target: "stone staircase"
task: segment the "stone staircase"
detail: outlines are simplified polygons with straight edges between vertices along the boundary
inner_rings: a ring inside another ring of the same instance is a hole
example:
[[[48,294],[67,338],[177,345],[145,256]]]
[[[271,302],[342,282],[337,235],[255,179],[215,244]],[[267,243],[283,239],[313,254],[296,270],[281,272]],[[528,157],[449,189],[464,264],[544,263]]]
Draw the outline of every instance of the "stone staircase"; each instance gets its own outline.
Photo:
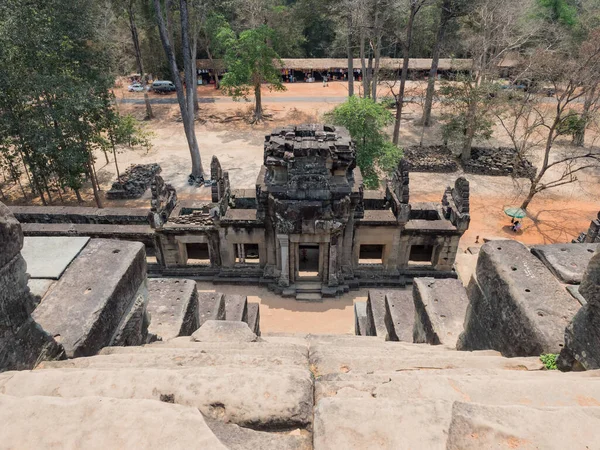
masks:
[[[42,363],[33,371],[0,373],[0,420],[11,425],[0,430],[0,447],[43,448],[60,441],[62,448],[178,448],[278,450],[372,449],[559,448],[597,448],[600,422],[600,372],[568,373],[544,370],[539,358],[504,358],[494,351],[460,352],[444,346],[383,341],[380,337],[340,335],[264,335],[244,343],[235,332],[227,333],[227,327],[240,326],[239,322],[219,322],[224,331],[217,342],[196,342],[197,334],[138,347],[106,347],[96,356]]]
[[[297,281],[295,284],[295,294],[296,300],[312,302],[313,301],[322,301],[322,283],[319,281]]]

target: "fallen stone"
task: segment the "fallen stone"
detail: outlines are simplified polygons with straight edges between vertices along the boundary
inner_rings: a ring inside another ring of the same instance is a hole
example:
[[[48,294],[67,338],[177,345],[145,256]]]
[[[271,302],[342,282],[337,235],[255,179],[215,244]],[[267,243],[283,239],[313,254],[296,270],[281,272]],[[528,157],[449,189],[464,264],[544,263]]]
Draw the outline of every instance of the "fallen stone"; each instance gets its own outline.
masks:
[[[564,283],[571,284],[577,284],[581,283],[583,275],[596,249],[600,247],[599,244],[550,244],[534,246],[531,249],[532,254],[539,258],[557,278]]]
[[[600,407],[584,407],[535,408],[521,405],[501,406],[492,406],[459,402],[455,402],[452,411],[452,418],[448,433],[447,450],[457,450],[503,448],[544,449],[588,449],[597,444],[597,431],[600,424]]]
[[[225,341],[232,342],[255,342],[258,336],[251,331],[247,323],[243,322],[221,321],[208,320],[197,331],[192,334],[192,340],[198,342],[221,342]]]
[[[305,427],[312,422],[313,389],[311,373],[306,367],[280,367],[277,371],[271,368],[224,366],[171,369],[124,368],[78,369],[73,368],[0,373],[0,392],[24,398],[36,395],[67,398],[97,396],[125,399],[166,400],[177,405],[191,406],[213,419],[261,429]]]
[[[407,289],[402,291],[390,291],[386,292],[385,297],[386,305],[389,312],[393,331],[392,335],[396,336],[397,340],[405,342],[413,342],[413,330],[415,319],[415,308],[411,292]]]
[[[199,327],[203,325],[208,320],[225,320],[225,307],[224,294],[216,292],[198,292]]]
[[[113,398],[93,397],[78,398],[34,397],[18,398],[7,395],[0,395],[0,423],[11,424],[0,429],[0,445],[4,448],[26,448],[101,449],[133,448],[154,449],[207,449],[224,450],[228,449],[216,437],[206,424],[202,415],[194,408],[149,400],[122,400]]]
[[[590,261],[587,267],[578,292],[585,298],[588,304],[595,309],[600,309],[600,252],[596,252]]]
[[[251,430],[253,429],[239,427],[238,425],[225,423],[219,420],[212,420],[206,417],[207,424],[223,444],[230,450],[245,450],[249,449],[256,450],[312,450],[312,438],[309,432],[299,429],[287,432],[270,432]]]
[[[257,303],[248,303],[247,307],[248,309],[248,325],[251,330],[255,335],[260,336],[260,305]]]
[[[574,297],[581,305],[582,306],[586,306],[587,302],[583,296],[579,293],[579,285],[567,285],[566,288],[570,295]]]
[[[133,304],[127,313],[112,340],[109,344],[117,346],[137,346],[142,345],[147,342],[150,319],[147,313],[147,305],[148,295],[146,282],[143,282],[135,296]]]
[[[230,321],[235,321],[248,322],[248,318],[247,297],[241,295],[227,294],[224,296],[225,308],[225,320]]]
[[[194,280],[157,278],[148,280],[148,312],[151,318],[149,332],[167,340],[180,336],[189,336],[200,327],[198,293]]]
[[[564,344],[564,330],[579,307],[578,302],[565,292],[562,286],[538,258],[533,256],[524,245],[516,241],[506,240],[488,242],[482,246],[478,258],[475,283],[479,286],[479,293],[472,286],[468,293],[476,293],[470,300],[465,322],[465,329],[457,345],[458,350],[471,350],[483,347],[480,343],[485,343],[486,347],[500,351],[505,356],[532,356],[544,353],[559,353]]]
[[[88,244],[71,264],[60,279],[33,313],[34,319],[63,345],[69,357],[89,356],[98,352],[101,348],[111,344],[115,336],[139,295],[145,295],[146,261],[144,247],[142,243],[93,239]]]
[[[460,334],[463,330],[464,321],[469,299],[461,281],[454,279],[414,278],[413,283],[413,296],[416,313],[415,318],[413,339],[414,343],[426,343],[434,345],[446,345],[455,349]]]

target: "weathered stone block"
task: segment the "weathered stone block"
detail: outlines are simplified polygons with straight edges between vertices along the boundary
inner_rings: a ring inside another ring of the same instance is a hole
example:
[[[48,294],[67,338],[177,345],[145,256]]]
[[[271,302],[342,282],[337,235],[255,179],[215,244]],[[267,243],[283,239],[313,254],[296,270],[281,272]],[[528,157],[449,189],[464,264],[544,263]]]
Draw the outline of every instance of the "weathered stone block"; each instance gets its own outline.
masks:
[[[469,299],[465,289],[460,281],[455,279],[416,278],[413,281],[413,295],[415,310],[416,311],[413,338],[415,343],[428,343],[434,345],[443,344],[454,348],[462,331]]]
[[[226,315],[224,294],[217,292],[198,292],[199,318],[199,326],[201,326],[208,320],[225,320]]]
[[[23,245],[23,234],[19,223],[4,204],[0,203],[0,267],[3,267],[19,253]]]
[[[561,281],[568,284],[577,284],[581,283],[583,275],[596,249],[600,247],[600,244],[551,244],[547,245],[540,245],[532,247],[531,252],[542,261],[555,276]]]
[[[405,342],[413,342],[413,329],[415,318],[415,308],[411,292],[407,290],[402,291],[387,291],[385,295],[386,307],[389,313],[391,321],[391,325],[394,331],[389,335],[397,337],[389,340],[397,340]]]
[[[248,325],[252,332],[258,336],[260,336],[260,305],[257,303],[247,303],[248,315]]]
[[[376,336],[381,337],[386,340],[397,340],[397,336],[395,334],[389,310],[386,306],[385,299],[385,291],[377,290],[368,290],[367,307],[367,336]],[[389,334],[391,330],[392,335]]]
[[[0,422],[6,424],[11,423],[0,431],[0,440],[4,448],[9,448],[122,449],[126,448],[161,449],[167,448],[177,450],[200,448],[219,450],[227,449],[207,426],[201,413],[195,408],[150,400],[126,400],[100,397],[68,398],[42,397],[42,396],[19,398],[0,394]]]
[[[559,353],[564,343],[564,329],[579,308],[578,302],[569,295],[540,260],[534,257],[522,243],[510,240],[491,241],[483,245],[479,254],[476,272],[476,278],[481,294],[470,298],[470,305],[464,332],[456,348],[463,350],[479,349],[478,341],[487,343],[491,349],[499,351],[505,356],[532,356],[544,353]]]
[[[218,321],[208,320],[197,331],[192,334],[192,340],[199,342],[255,342],[257,339],[257,335],[252,332],[247,323],[239,321]]]
[[[248,316],[247,297],[242,295],[226,294],[224,298],[225,306],[225,320],[230,321],[235,321],[248,322]]]
[[[26,272],[26,263],[19,253],[4,265],[0,267],[0,327],[18,327],[28,319],[30,311],[33,309],[33,300],[27,285],[28,281],[28,276]]]
[[[561,370],[600,369],[600,253],[597,252],[591,260],[584,275],[578,293],[588,302],[578,312],[565,330],[565,345],[560,354],[557,364]]]
[[[148,312],[151,319],[149,332],[166,340],[179,336],[189,336],[200,327],[198,295],[196,284],[194,280],[158,278],[148,280]]]
[[[34,312],[34,319],[63,345],[69,357],[88,356],[95,354],[103,347],[111,344],[115,336],[140,294],[140,289],[146,278],[146,260],[144,247],[141,243],[105,240],[91,240]]]
[[[367,322],[367,306],[366,302],[355,302],[354,305],[355,330],[355,335],[361,336],[366,336]]]

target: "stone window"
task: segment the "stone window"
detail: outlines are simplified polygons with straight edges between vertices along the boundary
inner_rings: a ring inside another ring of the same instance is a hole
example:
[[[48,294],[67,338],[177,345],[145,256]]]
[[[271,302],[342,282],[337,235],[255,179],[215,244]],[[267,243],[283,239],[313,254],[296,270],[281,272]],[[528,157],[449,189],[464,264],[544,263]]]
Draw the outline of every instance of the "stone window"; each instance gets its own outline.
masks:
[[[383,264],[383,259],[384,245],[360,245],[359,252],[359,264]]]
[[[208,246],[208,244],[204,243],[186,243],[187,257],[187,265],[210,265],[210,256]]]
[[[235,254],[235,264],[260,264],[259,249],[258,244],[234,244]]]
[[[418,265],[431,265],[434,248],[434,246],[430,245],[412,245],[410,248],[409,260],[409,264]]]

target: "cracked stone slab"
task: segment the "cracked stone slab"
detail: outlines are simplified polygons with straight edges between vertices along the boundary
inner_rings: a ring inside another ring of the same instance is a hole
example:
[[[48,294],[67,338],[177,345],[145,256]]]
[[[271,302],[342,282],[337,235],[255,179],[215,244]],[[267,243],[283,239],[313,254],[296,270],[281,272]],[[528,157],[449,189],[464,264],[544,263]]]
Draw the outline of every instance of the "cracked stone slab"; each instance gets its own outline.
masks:
[[[600,244],[587,244],[583,243],[571,244],[566,243],[564,244],[557,244],[539,245],[531,247],[531,253],[538,257],[561,282],[569,284],[577,284],[581,283],[583,275],[595,251],[600,248]]]
[[[87,237],[34,237],[30,236],[24,238],[24,243],[22,251],[22,255],[27,263],[27,268],[31,278],[35,279],[39,278],[46,279],[59,279],[66,269],[88,243],[91,239]]]

